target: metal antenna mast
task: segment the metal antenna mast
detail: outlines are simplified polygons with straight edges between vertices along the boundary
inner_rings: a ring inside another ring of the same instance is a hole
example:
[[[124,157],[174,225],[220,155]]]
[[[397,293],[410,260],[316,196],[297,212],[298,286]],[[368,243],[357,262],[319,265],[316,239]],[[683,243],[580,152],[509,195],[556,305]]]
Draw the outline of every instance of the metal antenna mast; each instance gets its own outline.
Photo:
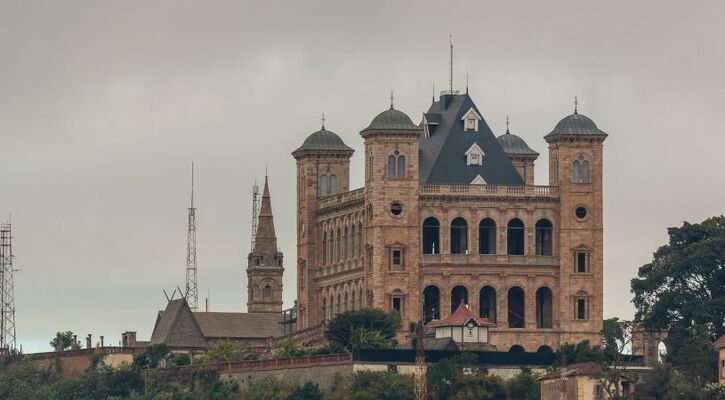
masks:
[[[453,34],[449,35],[450,47],[450,59],[449,78],[449,87],[450,93],[453,93],[453,46],[452,35]]]
[[[16,349],[16,343],[15,312],[14,299],[14,287],[13,274],[14,276],[13,262],[11,222],[9,221],[0,225],[0,320],[0,349]]]
[[[255,180],[253,187],[253,197],[252,224],[251,247],[250,251],[254,251],[257,231],[258,221],[258,217],[260,205],[260,197],[259,188]],[[323,130],[324,128],[324,113],[323,115]]]
[[[187,247],[186,274],[185,298],[192,311],[196,311],[198,307],[197,265],[196,234],[196,229],[194,199],[194,165],[192,161],[191,178],[191,203],[188,209],[188,224]]]

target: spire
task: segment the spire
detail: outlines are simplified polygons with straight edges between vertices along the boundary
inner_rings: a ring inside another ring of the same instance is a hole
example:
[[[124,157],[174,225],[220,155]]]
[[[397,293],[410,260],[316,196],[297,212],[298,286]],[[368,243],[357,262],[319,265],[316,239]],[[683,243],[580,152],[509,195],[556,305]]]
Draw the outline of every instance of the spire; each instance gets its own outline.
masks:
[[[509,134],[510,134],[509,128],[510,124],[509,117],[507,114],[506,121],[506,132],[504,133]]]
[[[574,114],[578,114],[578,97],[579,96],[575,95],[574,104]]]
[[[450,55],[449,76],[449,87],[450,93],[453,93],[453,47],[452,34],[449,35],[450,51]]]
[[[265,180],[260,209],[256,238],[253,252],[258,253],[277,253],[277,243],[271,205],[271,199],[269,189],[268,178],[265,174]]]

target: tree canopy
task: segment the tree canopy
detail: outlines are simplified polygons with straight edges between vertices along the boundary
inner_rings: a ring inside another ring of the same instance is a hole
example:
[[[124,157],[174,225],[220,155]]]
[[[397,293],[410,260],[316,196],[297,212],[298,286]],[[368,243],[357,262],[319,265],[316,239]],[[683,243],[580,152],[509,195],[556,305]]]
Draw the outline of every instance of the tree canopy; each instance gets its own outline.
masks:
[[[714,340],[725,332],[725,216],[710,218],[698,224],[683,223],[682,227],[668,229],[669,243],[659,248],[654,254],[652,262],[644,265],[639,269],[638,276],[631,281],[631,288],[634,295],[633,301],[637,309],[636,318],[644,323],[645,327],[651,329],[686,329],[698,325],[707,326],[710,339]]]
[[[49,343],[53,350],[58,350],[62,351],[69,350],[81,350],[81,345],[72,331],[71,330],[63,332],[57,332],[56,335]]]
[[[342,313],[333,318],[327,331],[326,336],[330,341],[338,343],[344,347],[349,351],[353,351],[363,348],[374,348],[385,347],[390,340],[394,337],[401,325],[401,319],[399,313],[395,312],[386,313],[385,311],[378,309],[362,309]]]

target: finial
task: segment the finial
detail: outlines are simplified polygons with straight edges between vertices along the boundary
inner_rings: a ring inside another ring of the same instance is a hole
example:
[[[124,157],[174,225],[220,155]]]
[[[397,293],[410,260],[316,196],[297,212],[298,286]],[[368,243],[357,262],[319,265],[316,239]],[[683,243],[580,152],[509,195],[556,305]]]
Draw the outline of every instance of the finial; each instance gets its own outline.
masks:
[[[449,35],[450,51],[450,56],[449,77],[449,87],[450,93],[453,93],[453,47],[452,34]]]
[[[579,96],[575,95],[574,104],[574,114],[578,114],[578,97]]]
[[[393,109],[394,107],[394,95],[393,90],[391,90],[390,97],[390,109]]]
[[[509,116],[507,114],[506,121],[506,134],[510,134],[509,126],[510,126]]]
[[[326,118],[325,120],[325,115],[324,110],[321,115],[321,130],[325,131],[325,124]]]

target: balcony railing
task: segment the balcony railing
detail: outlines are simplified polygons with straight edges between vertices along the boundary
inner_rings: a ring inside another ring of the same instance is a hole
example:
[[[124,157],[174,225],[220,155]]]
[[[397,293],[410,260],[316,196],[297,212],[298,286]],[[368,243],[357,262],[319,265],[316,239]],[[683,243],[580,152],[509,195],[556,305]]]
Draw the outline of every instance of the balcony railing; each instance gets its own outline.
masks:
[[[516,186],[496,185],[421,185],[421,194],[449,195],[454,196],[466,195],[477,196],[491,196],[508,197],[512,196],[521,197],[534,197],[547,196],[554,197],[558,196],[558,187],[554,186],[528,186],[520,185]]]
[[[324,198],[320,200],[319,204],[319,208],[325,208],[342,204],[358,200],[362,200],[364,196],[363,187],[352,191],[341,193]]]

